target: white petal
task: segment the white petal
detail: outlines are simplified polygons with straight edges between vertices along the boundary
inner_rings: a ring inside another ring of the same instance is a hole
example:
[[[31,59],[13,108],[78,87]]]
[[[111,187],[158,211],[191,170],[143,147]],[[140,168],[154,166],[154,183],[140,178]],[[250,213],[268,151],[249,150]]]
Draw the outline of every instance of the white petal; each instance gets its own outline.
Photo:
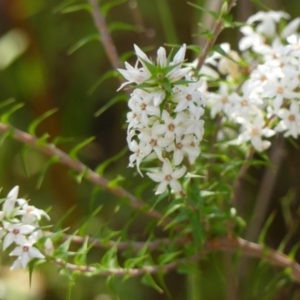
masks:
[[[7,198],[16,199],[17,199],[19,190],[19,186],[16,186],[8,193]]]
[[[3,251],[7,249],[14,241],[13,234],[9,233],[5,236],[3,243]]]
[[[13,270],[18,269],[22,267],[21,260],[20,256],[18,259],[16,259],[10,269],[11,270]]]
[[[28,263],[31,259],[28,252],[23,252],[22,256],[21,257],[21,264],[24,269],[26,268]]]
[[[170,185],[172,189],[176,192],[180,192],[182,190],[181,186],[177,180],[172,179],[170,182]]]
[[[185,173],[186,171],[186,167],[183,166],[181,169],[176,170],[172,173],[172,177],[175,179],[181,178]]]
[[[165,192],[165,191],[167,187],[168,183],[167,181],[163,181],[157,186],[157,190],[155,194],[160,194],[164,192]]]
[[[163,174],[168,175],[172,173],[172,167],[170,161],[167,159],[166,159],[162,167]]]
[[[30,247],[29,252],[30,256],[34,258],[41,258],[41,259],[45,257],[38,249],[34,247]]]
[[[160,182],[164,180],[165,176],[164,174],[160,173],[151,173],[147,172],[146,175],[150,177],[153,181],[158,182]]]

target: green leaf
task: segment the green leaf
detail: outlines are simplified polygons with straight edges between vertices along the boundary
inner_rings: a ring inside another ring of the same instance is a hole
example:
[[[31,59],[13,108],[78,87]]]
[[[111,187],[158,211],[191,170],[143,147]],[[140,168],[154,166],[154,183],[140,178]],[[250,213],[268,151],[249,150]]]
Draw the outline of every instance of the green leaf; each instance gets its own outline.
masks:
[[[36,133],[35,132],[38,125],[44,120],[52,115],[59,110],[56,108],[54,108],[46,112],[33,121],[30,125],[28,129],[29,134],[34,135],[35,137]]]
[[[113,162],[119,159],[123,156],[128,152],[128,148],[126,145],[120,152],[113,156],[108,159],[102,163],[96,168],[96,172],[100,175],[103,175],[105,169]]]
[[[103,113],[109,108],[113,105],[119,102],[123,102],[121,101],[127,102],[128,100],[128,95],[126,94],[119,94],[121,95],[117,95],[110,100],[100,109],[95,113],[96,118],[97,117],[101,115]]]
[[[144,264],[140,264],[145,261],[145,260],[148,256],[148,254],[147,254],[134,258],[130,258],[126,260],[124,264],[125,268],[130,269],[136,267],[144,266],[142,265]]]
[[[88,95],[92,95],[99,86],[101,83],[110,78],[117,78],[119,74],[119,72],[115,70],[110,70],[106,72],[105,73],[105,74],[99,78],[96,82],[88,91]]]
[[[94,137],[90,137],[86,139],[82,142],[77,145],[70,151],[69,155],[73,160],[77,159],[77,153],[83,148],[90,143],[96,138]]]
[[[89,168],[87,167],[85,167],[83,171],[76,175],[75,176],[76,182],[79,184],[81,184],[83,178],[85,178],[89,171]]]
[[[83,4],[79,4],[71,5],[61,9],[59,12],[62,14],[72,13],[75,12],[83,10],[85,10],[89,12],[91,11],[91,6],[89,4],[81,3]]]
[[[114,246],[105,253],[101,260],[101,264],[105,267],[110,268],[119,268],[119,264],[117,258],[117,248],[118,247]]]
[[[258,239],[258,242],[262,245],[266,244],[265,243],[265,239],[267,232],[269,229],[271,225],[272,224],[276,214],[275,213],[271,213],[266,222],[263,228],[262,229]]]
[[[59,162],[60,161],[60,157],[56,155],[54,156],[53,156],[47,161],[43,167],[43,168],[40,175],[39,176],[36,187],[37,189],[41,189],[40,188],[43,182],[47,172],[51,166]]]
[[[58,13],[65,8],[71,4],[79,0],[70,0],[68,1],[63,1],[53,9],[53,13]]]
[[[117,30],[122,31],[126,30],[127,31],[132,31],[137,32],[141,31],[139,27],[137,26],[128,24],[124,22],[111,22],[108,27],[110,32],[117,31]]]
[[[117,300],[119,300],[120,299],[118,295],[119,294],[118,291],[117,283],[117,279],[115,275],[111,275],[107,277],[106,282],[107,285],[111,292],[113,293]]]
[[[201,222],[199,214],[195,213],[191,213],[189,218],[192,226],[193,232],[193,239],[195,247],[198,248],[200,245],[203,239],[204,232],[202,223]]]
[[[24,106],[24,104],[23,103],[19,103],[15,105],[7,111],[1,116],[1,122],[7,124],[9,123],[9,120],[12,114]]]
[[[83,244],[82,245],[80,249],[76,251],[76,254],[74,258],[74,261],[76,265],[86,265],[86,257],[89,251],[93,246],[92,242],[89,246],[88,241],[88,237],[86,237]]]
[[[14,135],[14,131],[11,127],[8,131],[1,133],[0,143],[0,147],[3,146],[4,143],[7,138],[12,136]]]
[[[117,175],[114,179],[110,180],[107,186],[110,188],[114,188],[118,187],[120,182],[124,181],[126,179],[123,176],[119,175]]]
[[[119,5],[127,2],[127,0],[109,0],[108,2],[101,5],[101,11],[104,16],[106,16],[111,9]]]
[[[181,250],[176,252],[170,253],[166,253],[159,255],[158,259],[159,265],[163,266],[164,265],[171,262],[183,252]]]
[[[142,277],[141,283],[142,282],[144,284],[153,288],[158,292],[162,294],[163,292],[163,291],[160,287],[154,280],[152,276],[148,273],[146,274]]]
[[[189,5],[193,7],[202,11],[202,12],[210,14],[216,21],[219,17],[219,13],[211,10],[206,9],[205,7],[198,5],[195,4],[190,2],[187,2]]]
[[[54,232],[55,231],[59,230],[62,226],[62,224],[67,218],[74,210],[77,206],[78,205],[73,205],[75,206],[70,207],[66,212],[59,220],[59,221],[55,223],[55,228]]]
[[[97,34],[93,34],[83,38],[78,41],[67,51],[68,55],[70,55],[72,54],[83,46],[90,42],[95,40],[100,41],[101,41],[101,38],[98,33]]]
[[[185,205],[182,203],[171,203],[169,207],[165,213],[164,212],[163,218],[157,223],[160,224],[161,224],[165,218],[166,218],[171,214],[183,207]]]
[[[1,101],[0,105],[0,109],[13,103],[14,101],[15,103],[15,98],[9,98],[3,101]]]
[[[97,208],[93,209],[93,210],[88,216],[88,217],[80,227],[79,230],[79,235],[81,236],[85,234],[85,230],[89,222],[99,213],[103,206],[101,205],[100,204]]]
[[[73,252],[69,252],[70,245],[72,241],[74,235],[75,237],[76,233],[76,232],[72,235],[64,242],[57,247],[56,247],[54,251],[54,255],[52,256],[59,258],[67,259],[68,257],[69,256],[74,254]]]

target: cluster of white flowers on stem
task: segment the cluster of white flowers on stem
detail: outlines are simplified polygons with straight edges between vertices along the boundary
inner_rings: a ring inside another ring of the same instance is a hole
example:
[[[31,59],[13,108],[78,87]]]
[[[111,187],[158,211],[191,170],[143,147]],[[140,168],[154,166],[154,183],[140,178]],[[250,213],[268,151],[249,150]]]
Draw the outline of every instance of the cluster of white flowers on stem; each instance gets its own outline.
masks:
[[[199,90],[202,81],[189,77],[190,67],[181,68],[184,61],[186,49],[185,43],[175,55],[173,59],[167,57],[165,48],[160,47],[157,52],[157,63],[152,62],[142,50],[135,45],[135,51],[138,59],[134,67],[125,62],[126,69],[119,69],[120,73],[128,80],[119,88],[132,84],[134,89],[129,100],[128,105],[131,110],[127,115],[128,128],[127,133],[127,140],[129,148],[133,153],[130,157],[129,167],[136,166],[141,176],[140,165],[143,160],[155,160],[159,162],[158,168],[147,174],[152,180],[159,183],[156,193],[163,193],[169,187],[176,192],[180,192],[182,188],[178,179],[184,176],[186,172],[185,159],[192,165],[200,153],[199,144],[203,135],[203,122],[201,118],[204,112],[204,104],[202,96]]]
[[[46,212],[28,204],[28,201],[22,198],[18,198],[18,193],[19,189],[16,185],[8,194],[2,205],[2,209],[0,212],[0,220],[1,224],[0,231],[0,236],[2,243],[2,250],[4,251],[12,246],[16,247],[8,254],[11,256],[15,256],[17,257],[10,269],[23,268],[25,269],[30,261],[35,258],[38,259],[43,259],[44,255],[34,246],[44,235],[43,231],[40,228],[39,222],[43,216],[44,217],[49,220],[49,217]],[[45,247],[50,242],[47,238]]]
[[[300,36],[297,32],[300,22],[299,17],[286,25],[283,30],[279,30],[279,22],[284,22],[290,16],[283,12],[268,11],[270,12],[260,12],[250,17],[245,25],[241,29],[243,36],[239,43],[240,53],[231,50],[228,44],[221,45],[222,51],[215,53],[207,59],[205,72],[211,76],[216,77],[221,81],[218,91],[206,93],[208,105],[211,109],[211,118],[221,114],[223,121],[232,121],[241,125],[239,134],[235,141],[238,145],[249,141],[258,152],[266,149],[272,144],[267,138],[284,131],[284,136],[296,138],[300,135],[300,112],[299,108],[300,102]]]

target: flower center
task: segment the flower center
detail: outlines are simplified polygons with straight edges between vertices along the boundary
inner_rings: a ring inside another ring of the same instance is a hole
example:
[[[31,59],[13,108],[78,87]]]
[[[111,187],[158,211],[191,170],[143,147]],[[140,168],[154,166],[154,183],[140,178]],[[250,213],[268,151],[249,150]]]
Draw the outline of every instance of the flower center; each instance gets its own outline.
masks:
[[[267,80],[267,77],[265,75],[261,75],[260,80],[262,82]]]
[[[259,135],[259,130],[256,128],[252,128],[251,133],[252,137],[253,136]]]
[[[157,145],[157,140],[153,139],[151,139],[149,143],[152,147],[158,146]]]
[[[175,127],[174,124],[169,124],[168,127],[169,131],[174,131]]]
[[[228,103],[228,97],[224,96],[221,98],[221,102],[224,104]]]
[[[181,143],[177,143],[176,146],[177,149],[182,149],[183,145]]]
[[[19,229],[14,229],[12,232],[13,234],[18,235],[20,233]]]
[[[23,246],[22,250],[23,248],[23,252],[28,252],[29,251],[29,247],[27,246]]]
[[[248,106],[248,101],[244,99],[241,101],[241,106],[243,107]]]
[[[284,90],[282,87],[278,87],[277,89],[277,93],[280,94],[282,94]]]
[[[288,118],[290,120],[288,121],[294,122],[296,118],[294,114],[290,114]]]
[[[172,176],[170,175],[166,175],[165,178],[166,181],[171,181],[172,180]]]
[[[141,110],[145,110],[147,106],[145,103],[142,103],[140,106]]]
[[[192,100],[192,95],[188,94],[186,97],[187,100],[190,101]]]

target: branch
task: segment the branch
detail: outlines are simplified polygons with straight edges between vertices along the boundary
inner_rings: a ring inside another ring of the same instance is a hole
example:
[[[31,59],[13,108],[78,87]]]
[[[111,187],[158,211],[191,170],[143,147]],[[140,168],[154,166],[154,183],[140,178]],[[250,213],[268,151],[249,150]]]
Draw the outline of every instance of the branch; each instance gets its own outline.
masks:
[[[86,0],[91,4],[92,8],[92,9],[91,13],[96,27],[98,31],[105,49],[107,55],[114,69],[117,69],[122,67],[122,65],[118,55],[116,47],[113,40],[106,23],[105,19],[101,13],[97,0]]]
[[[235,252],[241,250],[242,254],[248,257],[252,257],[264,259],[272,265],[277,266],[281,268],[291,268],[293,278],[295,282],[300,283],[300,265],[295,261],[294,261],[288,256],[280,252],[264,246],[260,245],[256,243],[250,242],[241,238],[225,237],[213,240],[208,243],[208,250],[212,251],[217,250],[229,252]]]
[[[27,133],[15,128],[11,126],[0,122],[0,133],[11,133],[12,137],[17,140],[34,148],[42,152],[51,157],[55,156],[59,158],[59,163],[60,163],[79,173],[84,172],[86,179],[91,182],[103,188],[107,191],[116,196],[120,198],[127,198],[130,206],[138,210],[152,218],[160,220],[163,218],[163,215],[159,212],[153,209],[150,211],[146,211],[147,204],[141,200],[137,199],[136,197],[126,190],[121,187],[110,187],[108,180],[90,169],[80,161],[72,159],[69,155],[64,152],[51,144],[43,145],[39,145],[37,138]],[[159,223],[164,226],[170,222],[168,218]]]
[[[209,240],[202,251],[189,258],[180,259],[172,263],[167,264],[163,266],[153,265],[155,266],[145,266],[141,268],[134,268],[130,269],[124,268],[109,268],[101,270],[90,266],[79,266],[64,261],[60,259],[54,261],[56,264],[66,268],[71,271],[75,271],[83,273],[87,273],[90,275],[100,275],[104,276],[113,275],[121,276],[124,275],[137,276],[149,273],[151,274],[156,273],[165,273],[174,270],[182,264],[187,264],[196,262],[206,254],[213,251],[235,252],[240,250],[243,255],[257,258],[264,259],[272,265],[282,268],[291,268],[294,281],[300,284],[300,265],[284,254],[277,251],[252,242],[247,241],[241,238],[229,237],[218,238]]]
[[[198,62],[196,67],[197,69],[201,69],[210,50],[212,48],[216,41],[223,28],[223,25],[224,21],[221,14],[215,25],[212,33],[213,37],[207,41],[202,52],[202,53],[198,59]],[[231,0],[228,2],[228,6],[227,13],[229,13],[232,8],[236,3],[237,0]]]

